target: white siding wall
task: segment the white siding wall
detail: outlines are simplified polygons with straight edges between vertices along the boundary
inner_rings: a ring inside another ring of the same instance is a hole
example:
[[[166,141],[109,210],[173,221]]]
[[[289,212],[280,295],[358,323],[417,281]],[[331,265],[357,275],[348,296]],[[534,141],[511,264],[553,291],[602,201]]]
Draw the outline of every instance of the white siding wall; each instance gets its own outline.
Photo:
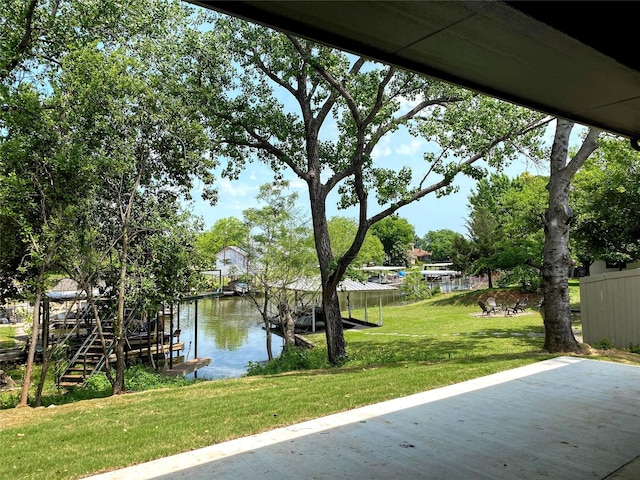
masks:
[[[242,274],[247,272],[247,259],[245,254],[237,249],[228,247],[216,254],[217,261],[216,262],[216,268],[221,269],[224,271],[228,270],[231,266],[235,267],[236,274]]]

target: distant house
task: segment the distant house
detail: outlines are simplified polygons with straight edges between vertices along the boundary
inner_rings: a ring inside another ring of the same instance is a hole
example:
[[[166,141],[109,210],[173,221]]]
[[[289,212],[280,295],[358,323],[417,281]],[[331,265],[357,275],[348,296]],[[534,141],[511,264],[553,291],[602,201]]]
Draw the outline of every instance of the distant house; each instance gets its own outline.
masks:
[[[248,261],[248,253],[240,248],[233,246],[228,246],[216,254],[216,269],[221,270],[223,277],[237,277],[240,275],[248,273],[249,268]]]
[[[430,262],[432,254],[432,252],[426,251],[420,248],[413,248],[410,253],[410,259],[412,266],[418,262]]]

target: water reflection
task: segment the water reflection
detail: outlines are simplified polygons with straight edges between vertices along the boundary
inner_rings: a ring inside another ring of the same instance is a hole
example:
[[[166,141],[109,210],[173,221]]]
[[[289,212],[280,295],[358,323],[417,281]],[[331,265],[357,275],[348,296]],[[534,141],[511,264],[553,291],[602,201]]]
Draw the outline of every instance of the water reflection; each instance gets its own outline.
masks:
[[[197,301],[197,346],[195,321],[196,309],[196,302],[181,304],[179,312],[181,334],[180,339],[184,344],[183,355],[189,360],[196,356],[212,358],[211,364],[198,370],[197,375],[198,379],[215,379],[237,377],[243,375],[249,362],[267,361],[266,340],[260,315],[251,299],[240,297],[203,298]],[[399,292],[382,292],[382,297],[376,293],[350,293],[349,302],[354,310],[364,308],[365,302],[370,309],[378,306],[380,302],[384,305],[400,302],[401,298]],[[274,356],[280,355],[283,345],[283,340],[274,334],[272,348]],[[346,313],[348,304],[346,294],[340,293],[341,308]],[[369,310],[369,316],[377,318],[377,310]]]
[[[182,331],[180,340],[184,343],[184,354],[188,360],[195,357],[197,347],[197,356],[212,358],[211,364],[198,370],[197,377],[201,379],[216,379],[243,376],[250,361],[258,362],[267,360],[266,340],[259,313],[250,299],[237,297],[200,299],[197,303],[198,325],[196,346],[195,327],[196,302],[180,305],[180,327]],[[273,354],[279,355],[282,348],[281,337],[273,336]]]

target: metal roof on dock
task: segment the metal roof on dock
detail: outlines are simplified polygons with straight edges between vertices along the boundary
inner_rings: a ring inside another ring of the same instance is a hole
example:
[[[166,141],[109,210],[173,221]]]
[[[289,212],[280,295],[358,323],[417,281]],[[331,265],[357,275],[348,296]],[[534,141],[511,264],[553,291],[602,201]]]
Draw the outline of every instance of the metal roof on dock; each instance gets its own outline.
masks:
[[[397,290],[397,288],[393,286],[371,282],[361,282],[350,279],[344,279],[339,284],[337,288],[338,291],[347,292],[377,292],[382,291]],[[317,292],[321,291],[321,286],[320,279],[302,279],[287,285],[287,289],[308,292]]]

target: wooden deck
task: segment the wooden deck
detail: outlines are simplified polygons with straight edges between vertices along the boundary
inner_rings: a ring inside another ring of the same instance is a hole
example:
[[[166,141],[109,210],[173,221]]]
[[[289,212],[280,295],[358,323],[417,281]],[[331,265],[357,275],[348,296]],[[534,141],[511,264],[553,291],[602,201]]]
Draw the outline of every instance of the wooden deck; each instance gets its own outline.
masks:
[[[195,358],[178,364],[174,364],[172,369],[167,369],[162,373],[166,376],[185,376],[197,370],[210,364],[211,362],[211,358]]]
[[[135,357],[146,356],[150,354],[153,355],[167,353],[169,352],[169,344],[151,344],[150,346],[142,345],[133,347],[126,352],[127,357]],[[177,342],[172,345],[172,352],[181,351],[184,347],[184,342]],[[115,353],[111,356],[115,358]]]
[[[26,360],[27,353],[24,349],[20,347],[5,349],[0,350],[0,363],[17,363],[22,362]]]

